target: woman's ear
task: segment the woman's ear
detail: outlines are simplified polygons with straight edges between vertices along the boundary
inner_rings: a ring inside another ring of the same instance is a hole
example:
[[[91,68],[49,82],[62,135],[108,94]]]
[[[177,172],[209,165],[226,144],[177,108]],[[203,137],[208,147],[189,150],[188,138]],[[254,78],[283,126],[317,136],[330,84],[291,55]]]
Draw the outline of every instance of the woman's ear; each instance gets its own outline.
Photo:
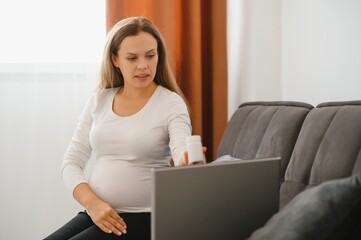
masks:
[[[111,58],[114,65],[119,68],[119,63],[118,65],[119,60],[118,56],[112,54]]]

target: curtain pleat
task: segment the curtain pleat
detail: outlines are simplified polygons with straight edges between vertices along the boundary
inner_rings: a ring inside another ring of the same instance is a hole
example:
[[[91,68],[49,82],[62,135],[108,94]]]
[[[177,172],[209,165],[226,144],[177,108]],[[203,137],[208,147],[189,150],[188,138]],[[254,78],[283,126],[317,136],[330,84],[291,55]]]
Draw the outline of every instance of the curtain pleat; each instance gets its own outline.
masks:
[[[117,21],[132,16],[144,16],[151,20],[161,32],[165,40],[169,53],[170,60],[178,82],[190,105],[193,130],[193,134],[198,134],[202,136],[203,145],[209,148],[206,155],[208,162],[215,159],[218,146],[227,122],[227,67],[226,44],[226,0],[106,0],[106,22],[108,31]]]

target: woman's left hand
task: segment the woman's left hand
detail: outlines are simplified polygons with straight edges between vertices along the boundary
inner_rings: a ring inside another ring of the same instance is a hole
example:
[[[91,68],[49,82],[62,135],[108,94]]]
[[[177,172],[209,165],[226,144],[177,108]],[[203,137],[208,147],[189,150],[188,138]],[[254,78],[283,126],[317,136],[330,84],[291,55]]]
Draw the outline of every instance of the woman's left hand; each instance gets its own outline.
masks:
[[[179,163],[180,166],[195,165],[204,164],[208,163],[206,161],[205,154],[207,150],[207,148],[206,147],[202,147],[204,158],[204,160],[203,161],[195,162],[193,163],[188,161],[188,153],[189,152],[185,151]]]

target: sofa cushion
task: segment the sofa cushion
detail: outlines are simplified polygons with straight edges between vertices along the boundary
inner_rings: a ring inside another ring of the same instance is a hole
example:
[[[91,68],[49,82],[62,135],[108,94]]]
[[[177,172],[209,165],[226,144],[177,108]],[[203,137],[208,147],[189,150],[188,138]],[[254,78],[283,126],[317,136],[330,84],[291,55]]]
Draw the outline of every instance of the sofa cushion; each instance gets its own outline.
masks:
[[[228,123],[220,143],[218,150],[217,157],[228,155],[245,160],[258,158],[281,157],[281,181],[283,181],[283,177],[291,155],[294,146],[303,122],[307,114],[314,107],[306,103],[296,102],[277,101],[279,102],[251,102],[242,104],[233,115]]]
[[[357,231],[361,214],[361,172],[353,176],[341,179],[327,181],[315,187],[309,189],[303,192],[296,197],[279,212],[272,217],[263,227],[257,230],[251,235],[250,240],[273,239],[301,240],[306,239],[361,239],[360,231]]]
[[[361,101],[352,101],[350,102],[332,102],[320,104],[309,112],[304,122],[296,143],[289,163],[285,175],[285,182],[281,185],[280,194],[280,206],[281,208],[289,202],[294,197],[302,191],[310,187],[315,186],[325,181],[349,176],[352,174],[361,170]]]

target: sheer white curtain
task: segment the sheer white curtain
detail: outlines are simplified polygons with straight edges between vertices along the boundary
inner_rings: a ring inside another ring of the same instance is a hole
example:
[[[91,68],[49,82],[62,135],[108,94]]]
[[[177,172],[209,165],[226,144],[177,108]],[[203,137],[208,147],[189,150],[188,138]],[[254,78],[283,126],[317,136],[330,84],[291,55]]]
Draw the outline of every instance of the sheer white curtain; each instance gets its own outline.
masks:
[[[227,38],[228,42],[227,46],[228,62],[228,117],[230,117],[241,103],[251,101],[282,100],[281,89],[282,89],[281,74],[281,20],[282,0],[228,0],[227,3]]]
[[[243,78],[242,74],[244,69],[244,49],[245,44],[244,35],[245,20],[244,14],[245,4],[244,0],[227,0],[227,53],[228,75],[228,119],[230,119],[233,114],[237,109],[241,102],[242,91],[241,82]]]
[[[99,65],[105,37],[105,10],[104,1],[72,0],[53,1],[39,0],[0,1],[0,28],[2,32],[0,40],[0,231],[0,239],[41,239],[71,218],[80,208],[71,197],[71,193],[67,191],[60,177],[60,165],[66,148],[75,128],[78,117],[86,101],[96,87],[99,71]]]

